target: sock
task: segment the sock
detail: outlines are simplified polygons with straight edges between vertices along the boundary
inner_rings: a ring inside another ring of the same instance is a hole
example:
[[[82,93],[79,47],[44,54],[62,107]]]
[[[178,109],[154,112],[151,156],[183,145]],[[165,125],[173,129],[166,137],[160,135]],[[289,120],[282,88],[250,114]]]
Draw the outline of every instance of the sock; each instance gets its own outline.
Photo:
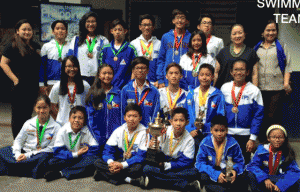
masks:
[[[131,183],[131,178],[130,177],[126,177],[125,180],[127,183]]]

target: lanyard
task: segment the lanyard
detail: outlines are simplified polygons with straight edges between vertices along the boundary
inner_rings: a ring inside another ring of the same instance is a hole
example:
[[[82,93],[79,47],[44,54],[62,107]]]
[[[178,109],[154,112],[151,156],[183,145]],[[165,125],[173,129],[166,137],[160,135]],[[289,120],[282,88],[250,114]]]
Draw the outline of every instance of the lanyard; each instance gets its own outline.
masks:
[[[136,104],[138,104],[140,106],[144,101],[148,94],[150,90],[150,89],[147,90],[144,95],[140,101],[139,103],[138,100],[138,96],[137,89],[137,85],[136,83],[135,90]]]
[[[193,54],[192,59],[193,69],[195,72],[198,71],[198,68],[200,64],[199,62],[201,57],[202,57],[202,53],[200,53],[196,61],[195,56],[195,54]]]
[[[181,140],[182,136],[181,136],[179,140],[178,138],[178,140],[174,147],[172,147],[173,143],[173,140],[174,134],[172,130],[169,143],[169,152],[171,157],[176,148],[179,144]]]
[[[279,164],[281,160],[282,151],[278,151],[277,156],[275,160],[274,167],[273,166],[273,156],[272,147],[270,143],[269,152],[270,152],[269,157],[269,163],[268,161],[269,169],[269,174],[271,175],[275,175],[278,169]]]
[[[127,43],[128,42],[125,42],[118,51],[117,54],[115,51],[112,45],[111,48],[111,49],[114,55],[115,56],[116,56],[120,53]]]
[[[128,140],[128,135],[125,129],[124,131],[124,138],[125,136],[124,140],[124,144],[125,152],[130,152],[132,150],[133,146],[134,143],[138,134],[138,132],[136,132],[130,142]]]
[[[82,132],[78,133],[74,141],[75,142],[72,142],[72,138],[71,133],[69,133],[69,137],[70,149],[73,150],[78,141],[79,138],[81,134],[81,133]]]
[[[114,94],[111,94],[110,99],[108,101],[105,97],[105,99],[109,105],[111,103],[114,97]]]
[[[37,138],[38,146],[41,146],[41,144],[45,131],[46,128],[48,124],[49,120],[49,118],[47,121],[44,125],[42,131],[39,129],[39,120],[37,117],[36,124],[38,136]]]
[[[205,94],[203,95],[205,96],[202,96],[203,94],[199,86],[199,107],[204,106],[205,106],[207,99],[209,91],[208,89]]]
[[[95,45],[96,43],[96,38],[94,38],[90,43],[90,38],[88,41],[88,35],[86,41],[86,42],[88,49],[89,53],[92,53]]]
[[[56,41],[56,46],[58,50],[59,58],[62,58],[62,53],[63,47],[65,43],[64,42],[60,48],[60,46],[58,42],[56,40],[55,43]]]
[[[212,36],[213,35],[209,35],[207,39],[206,40],[206,46],[208,44]]]
[[[236,99],[235,94],[235,84],[233,81],[233,85],[231,93],[233,102],[233,105],[236,107],[238,107],[239,102],[241,98],[243,92],[246,85],[246,84],[245,82],[238,94],[238,99]]]
[[[180,88],[174,100],[174,102],[172,102],[172,98],[171,98],[169,89],[167,87],[167,95],[169,106],[171,110],[175,107],[178,99],[179,99],[180,95],[181,95],[182,89]]]
[[[73,92],[72,99],[71,96],[69,88],[68,89],[68,97],[71,104],[74,104],[76,92],[77,91],[76,84],[75,84]]]
[[[147,47],[144,42],[142,41],[144,40],[140,40],[142,52],[143,55],[147,56],[151,56],[153,51],[153,44],[151,41],[148,45]]]
[[[175,28],[174,33],[175,43],[175,47],[177,51],[178,50],[180,45],[181,45],[182,42],[185,35],[185,31],[182,35],[182,39],[181,37],[180,42],[178,42],[177,32]]]

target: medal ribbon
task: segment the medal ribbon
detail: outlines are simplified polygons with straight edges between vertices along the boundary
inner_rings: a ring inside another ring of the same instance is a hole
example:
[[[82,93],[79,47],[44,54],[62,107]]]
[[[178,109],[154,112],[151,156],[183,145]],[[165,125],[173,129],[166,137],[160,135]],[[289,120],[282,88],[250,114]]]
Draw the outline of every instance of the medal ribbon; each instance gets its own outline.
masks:
[[[105,99],[109,105],[111,103],[114,97],[114,94],[111,94],[110,99],[108,101],[105,97]]]
[[[144,101],[148,94],[150,90],[148,89],[145,93],[141,100],[140,101],[139,103],[138,100],[138,95],[137,90],[137,86],[136,84],[135,90],[136,104],[138,104],[140,106]]]
[[[167,95],[169,106],[171,109],[172,110],[176,105],[177,101],[179,98],[181,94],[182,90],[181,87],[179,90],[174,100],[174,102],[172,102],[172,99],[170,95],[170,92],[167,86]]]
[[[90,39],[87,35],[86,42],[88,49],[89,53],[92,53],[95,45],[96,43],[96,38],[93,39],[91,43],[90,44]]]
[[[82,132],[78,133],[74,141],[75,142],[72,142],[72,138],[71,133],[69,133],[69,137],[70,149],[73,150],[78,141],[79,138],[81,134],[81,133]]]
[[[115,57],[119,54],[127,43],[126,41],[120,48],[116,54],[115,49],[114,51],[113,46],[111,46],[111,49]]]
[[[153,51],[153,43],[152,42],[148,43],[148,46],[146,46],[144,42],[142,41],[144,40],[140,40],[141,46],[142,54],[146,56],[151,56]]]
[[[138,134],[138,132],[136,132],[130,142],[128,140],[128,135],[125,129],[124,132],[124,143],[125,153],[130,152],[132,150],[133,146],[134,143]]]
[[[225,139],[223,142],[220,146],[217,145],[214,139],[214,142],[213,142],[216,154],[216,159],[215,164],[216,166],[220,166],[221,161],[223,152],[225,145]]]
[[[60,46],[58,42],[56,40],[56,46],[58,50],[59,58],[62,58],[62,50],[65,43],[64,42],[60,48]]]
[[[173,143],[173,140],[174,134],[172,130],[169,143],[169,152],[171,157],[176,148],[179,144],[181,140],[182,136],[181,136],[179,140],[178,138],[178,140],[174,147],[172,147]]]
[[[209,35],[206,40],[206,46],[208,44],[210,40],[212,35]]]
[[[199,107],[204,106],[205,106],[209,91],[208,89],[204,95],[204,97],[202,96],[203,94],[200,88],[199,89]]]
[[[241,98],[243,92],[246,85],[246,84],[245,82],[238,94],[238,99],[236,99],[235,94],[235,82],[233,82],[233,85],[231,93],[234,107],[238,107],[239,102]]]
[[[39,125],[39,120],[38,117],[36,121],[37,133],[37,145],[41,147],[41,143],[45,132],[45,130],[48,124],[49,120],[49,119],[47,120],[43,127],[42,131],[40,130]]]
[[[180,45],[181,45],[182,42],[185,35],[185,32],[183,32],[182,37],[182,39],[181,37],[179,44],[178,41],[177,33],[176,28],[174,31],[175,45],[176,50],[178,50]]]
[[[282,151],[278,151],[277,156],[275,160],[274,167],[273,166],[273,156],[272,147],[270,143],[269,151],[270,155],[269,153],[269,163],[268,161],[269,169],[269,174],[271,175],[275,175],[278,169],[279,164],[281,160]]]
[[[194,53],[192,57],[193,71],[195,71],[196,72],[200,64],[199,62],[201,57],[202,57],[202,53],[201,52],[198,56],[197,60],[195,62],[195,55]]]
[[[75,84],[73,92],[72,99],[71,96],[70,91],[68,87],[68,97],[71,104],[74,104],[75,100],[76,90],[77,92],[76,84]]]

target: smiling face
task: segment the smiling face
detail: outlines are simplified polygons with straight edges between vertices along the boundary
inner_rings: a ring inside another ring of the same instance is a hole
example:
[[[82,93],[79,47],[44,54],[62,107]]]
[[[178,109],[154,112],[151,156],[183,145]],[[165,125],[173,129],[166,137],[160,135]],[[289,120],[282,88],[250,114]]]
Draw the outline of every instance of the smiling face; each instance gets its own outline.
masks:
[[[33,31],[31,25],[28,23],[24,23],[19,27],[20,28],[16,30],[17,35],[21,36],[19,37],[26,41],[30,41],[28,40],[32,39],[33,35]]]
[[[52,32],[56,39],[65,39],[68,33],[68,32],[64,24],[62,23],[57,23],[54,28],[53,32]]]
[[[246,64],[244,62],[240,61],[239,61],[232,64],[234,65],[232,70],[230,72],[233,78],[235,83],[238,84],[243,84],[245,82],[246,78],[249,74],[249,69],[247,72]]]
[[[234,27],[233,27],[231,31],[231,39],[232,43],[238,45],[243,44],[245,39],[245,35],[244,28],[242,26],[238,25]]]
[[[211,71],[207,68],[201,68],[199,72],[198,78],[200,82],[200,85],[206,87],[210,86],[212,81],[213,81],[214,76]]]
[[[192,41],[192,46],[194,50],[195,51],[199,51],[202,46],[202,40],[200,35],[198,34],[197,34],[193,37],[191,43]]]
[[[185,129],[185,127],[188,123],[188,121],[185,117],[184,114],[180,113],[176,113],[172,118],[170,121],[171,124],[173,128],[175,138],[176,137],[178,137],[182,135]]]
[[[217,143],[222,143],[224,140],[228,132],[228,128],[224,125],[217,124],[215,125],[211,128],[211,132],[214,138]]]
[[[152,21],[149,19],[143,19],[140,25],[139,26],[139,30],[143,33],[141,34],[145,37],[150,36],[151,38],[152,34],[152,31],[153,33],[154,27]]]
[[[201,22],[197,27],[198,30],[202,30],[206,35],[206,36],[210,34],[211,34],[213,27],[211,18],[207,17],[204,17],[201,21]]]
[[[68,77],[73,78],[74,78],[76,74],[77,74],[79,69],[78,70],[78,66],[77,68],[72,61],[68,59],[66,62],[65,67],[65,73],[66,73]]]
[[[123,26],[119,24],[117,25],[113,28],[110,30],[110,31],[113,36],[115,40],[120,41],[124,39],[126,34],[127,34],[127,30],[123,28]]]
[[[285,140],[285,136],[283,131],[279,129],[275,129],[273,130],[269,133],[268,140],[273,147],[275,149],[279,149],[283,144]]]
[[[262,35],[265,40],[266,41],[272,43],[277,37],[278,32],[277,31],[276,25],[275,23],[271,23],[267,25],[263,33],[262,34]]]
[[[179,84],[179,82],[182,77],[182,75],[179,69],[177,68],[179,67],[172,66],[174,67],[170,67],[166,75],[166,79],[167,79],[169,83],[175,85],[175,84]]]
[[[69,121],[71,125],[71,129],[76,133],[82,129],[85,124],[85,120],[84,113],[81,111],[76,111],[75,113],[71,114],[70,118],[69,116]]]
[[[37,102],[34,108],[34,109],[37,115],[39,120],[42,121],[47,121],[45,120],[49,119],[50,115],[50,106],[42,99],[38,101]]]
[[[112,80],[113,80],[113,70],[109,67],[103,67],[100,71],[99,73],[99,77],[100,81],[108,85],[110,85]]]
[[[175,26],[175,28],[180,29],[184,28],[189,22],[188,21],[186,18],[187,17],[183,14],[177,14],[173,20],[172,21],[172,22]]]
[[[132,130],[136,129],[138,125],[142,119],[142,116],[139,115],[138,111],[132,110],[128,111],[124,116],[124,120],[126,121],[128,128],[128,129]]]
[[[95,17],[94,16],[90,16],[86,21],[85,26],[88,32],[89,33],[93,34],[95,31],[97,27],[97,22]]]
[[[141,63],[136,65],[135,64],[135,68],[134,66],[132,73],[133,72],[135,79],[139,79],[141,80],[146,79],[147,73],[148,75],[149,70],[146,64]]]

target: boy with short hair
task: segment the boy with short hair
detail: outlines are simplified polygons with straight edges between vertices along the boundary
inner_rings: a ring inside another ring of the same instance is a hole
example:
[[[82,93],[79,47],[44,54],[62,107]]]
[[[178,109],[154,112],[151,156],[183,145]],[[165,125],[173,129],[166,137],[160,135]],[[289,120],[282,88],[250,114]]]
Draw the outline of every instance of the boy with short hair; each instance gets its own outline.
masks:
[[[121,92],[121,112],[123,117],[125,114],[125,108],[128,104],[132,103],[136,103],[141,107],[142,113],[142,118],[141,122],[144,126],[148,126],[148,123],[153,121],[156,116],[158,111],[160,107],[159,98],[159,93],[157,89],[146,79],[146,77],[149,71],[149,60],[143,57],[138,57],[133,60],[131,65],[133,74],[135,78],[131,80],[128,84],[124,86]]]
[[[234,138],[228,135],[228,127],[227,120],[225,116],[216,115],[212,118],[211,125],[211,135],[206,136],[202,141],[199,147],[199,150],[197,154],[195,166],[200,173],[201,177],[201,181],[206,187],[206,192],[212,191],[221,192],[230,189],[229,191],[248,191],[240,188],[244,186],[247,190],[247,184],[243,183],[242,175],[245,165],[245,163],[240,146]],[[228,159],[229,156],[235,164],[233,165],[231,173],[230,182],[226,178],[226,162]]]
[[[44,177],[48,181],[50,181],[64,177],[69,180],[74,179],[80,177],[85,177],[90,176],[94,173],[94,168],[93,164],[96,159],[96,155],[98,151],[98,143],[94,138],[86,125],[87,119],[86,109],[82,106],[76,106],[71,109],[69,117],[69,122],[64,125],[59,131],[56,138],[53,149],[54,151],[54,157],[49,160],[49,170],[53,170],[46,173]]]
[[[188,12],[182,10],[176,9],[175,8],[172,12],[172,23],[175,25],[175,29],[171,29],[171,30],[163,35],[161,41],[161,46],[159,54],[158,61],[157,75],[159,87],[160,88],[167,86],[167,81],[165,78],[166,75],[165,70],[169,64],[173,62],[178,63],[180,62],[180,57],[186,53],[189,49],[188,46],[189,40],[191,35],[189,31],[184,28],[189,24],[188,16]]]
[[[93,178],[97,181],[102,180],[106,180],[114,184],[119,184],[125,181],[131,183],[133,179],[139,177],[142,173],[142,166],[141,164],[145,158],[147,146],[146,145],[146,127],[141,124],[142,114],[141,108],[136,104],[129,104],[125,110],[124,118],[126,122],[114,131],[108,140],[104,148],[102,158],[95,161],[95,165],[97,169]]]
[[[155,86],[158,87],[157,77],[156,72],[157,70],[158,56],[161,44],[161,41],[154,36],[152,36],[152,34],[155,28],[155,19],[152,15],[146,14],[145,15],[141,15],[139,19],[139,29],[142,33],[138,38],[134,39],[131,43],[135,48],[138,56],[142,56],[148,59],[149,61],[149,72],[147,76],[147,80]]]
[[[191,89],[188,94],[187,99],[186,105],[189,112],[190,118],[190,123],[186,128],[190,133],[195,140],[195,146],[197,150],[202,139],[203,139],[203,133],[205,136],[210,133],[211,122],[212,118],[216,115],[225,115],[225,102],[224,97],[221,91],[215,87],[211,86],[211,82],[213,81],[214,77],[214,67],[209,64],[201,64],[199,71],[198,78],[200,82],[200,86],[194,89],[195,90]],[[203,113],[203,117],[202,122],[200,122],[201,128],[195,126],[195,121],[199,114],[199,113]]]
[[[158,186],[160,187],[165,186],[169,188],[192,191],[196,190],[200,190],[200,185],[198,181],[194,181],[194,176],[195,178],[197,171],[193,169],[194,147],[194,141],[190,134],[185,129],[185,127],[188,123],[188,113],[186,109],[179,107],[172,110],[170,124],[171,122],[171,126],[168,126],[166,131],[159,139],[159,143],[160,149],[163,154],[162,158],[157,166],[148,164],[144,167],[143,171],[145,176],[140,177],[140,183],[142,187],[148,187],[149,183],[152,186]],[[152,140],[150,142],[150,147],[154,144]]]

